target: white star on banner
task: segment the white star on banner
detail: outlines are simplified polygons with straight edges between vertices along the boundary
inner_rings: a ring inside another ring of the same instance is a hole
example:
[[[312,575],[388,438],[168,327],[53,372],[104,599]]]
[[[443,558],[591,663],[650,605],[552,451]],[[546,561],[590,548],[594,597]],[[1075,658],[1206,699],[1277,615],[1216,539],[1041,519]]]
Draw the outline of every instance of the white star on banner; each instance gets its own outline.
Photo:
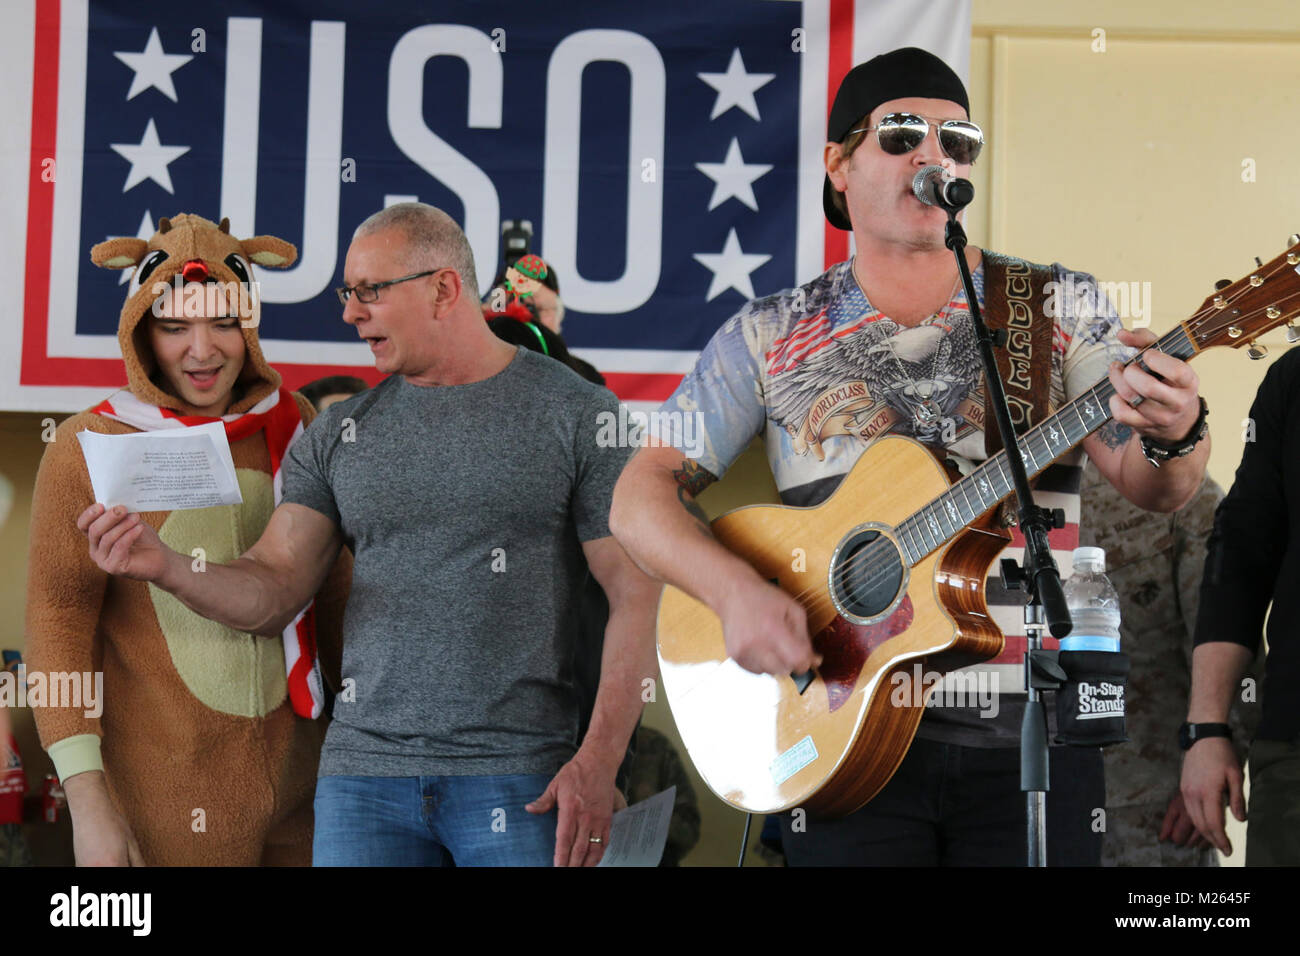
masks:
[[[726,73],[698,73],[698,77],[716,90],[717,94],[710,118],[715,119],[732,107],[738,107],[756,120],[760,119],[754,92],[775,78],[775,74],[747,73],[739,49],[734,48]]]
[[[151,118],[139,144],[110,144],[110,148],[132,164],[122,192],[126,192],[146,179],[152,179],[168,192],[175,194],[168,170],[168,164],[190,150],[189,146],[164,146],[160,143],[154,122]]]
[[[151,30],[145,49],[139,53],[117,52],[113,55],[135,72],[126,100],[129,100],[151,88],[155,88],[174,102],[178,102],[171,74],[192,59],[193,55],[175,54],[165,54],[156,27]]]
[[[695,259],[714,273],[705,301],[711,301],[727,289],[735,289],[747,299],[753,299],[755,295],[750,274],[769,260],[772,256],[765,254],[745,254],[742,250],[735,229],[731,228],[722,252],[717,254],[693,254]]]
[[[721,163],[695,163],[697,168],[714,181],[715,187],[708,207],[710,211],[729,199],[734,197],[756,212],[759,208],[751,185],[774,167],[770,164],[745,164],[737,139],[733,137],[727,152],[725,160]]]
[[[149,210],[145,210],[141,222],[135,237],[147,241],[154,235],[155,231],[153,219]],[[121,269],[121,275],[118,282],[119,285],[127,283],[135,271],[131,268]],[[118,237],[109,236],[109,239]]]

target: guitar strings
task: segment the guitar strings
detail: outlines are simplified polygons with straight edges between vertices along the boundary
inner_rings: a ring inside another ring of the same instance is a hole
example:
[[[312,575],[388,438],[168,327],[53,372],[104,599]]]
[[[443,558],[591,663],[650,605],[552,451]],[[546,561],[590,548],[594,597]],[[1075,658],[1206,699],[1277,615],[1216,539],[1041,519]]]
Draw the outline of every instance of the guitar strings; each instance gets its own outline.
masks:
[[[873,549],[869,543],[860,553],[842,564],[843,571],[859,572],[864,561],[872,562],[866,567],[865,582],[869,587],[879,582],[882,577],[894,574],[899,562],[887,554],[880,554],[882,549],[878,546]],[[972,484],[981,471],[992,471],[995,464],[1001,473],[1001,461],[1007,456],[1003,451],[985,461],[967,476],[954,483],[944,494],[933,500],[895,526],[895,531],[907,524],[918,520],[927,509],[933,509],[943,498],[948,497],[961,485]],[[1085,397],[1092,397],[1101,405],[1107,405],[1111,395],[1116,394],[1108,379],[1103,379],[1045,422],[1026,433],[1023,438],[1026,443],[1036,437],[1041,437],[1042,430],[1053,424],[1058,417]],[[1211,307],[1192,317],[1166,334],[1166,348],[1190,344],[1185,327],[1194,323],[1204,326],[1209,319],[1217,314],[1222,314],[1223,310]],[[1225,315],[1220,323],[1215,326],[1216,331],[1224,326],[1246,321],[1266,312],[1268,308],[1279,306],[1287,300],[1300,297],[1300,292],[1276,299],[1271,305],[1236,315]],[[910,562],[908,566],[913,566],[967,528],[963,524],[948,534],[943,535],[937,544]],[[802,598],[811,594],[817,600],[816,604],[821,604],[821,588],[807,588],[792,597],[804,604]],[[1256,288],[1248,285],[1231,298],[1225,300],[1225,309],[1227,304]],[[1140,352],[1126,364],[1131,364],[1147,351],[1161,345],[1158,341]],[[892,546],[906,560],[903,550],[910,550],[910,546],[900,538],[901,548]],[[1009,496],[1003,494],[990,508]],[[963,493],[969,505],[969,497],[963,487]],[[827,597],[828,601],[834,609],[834,602]],[[869,555],[868,551],[876,551],[876,555]],[[1007,480],[1004,473],[1002,479]],[[1107,413],[1107,419],[1112,417]]]
[[[866,583],[868,591],[883,578],[893,574],[900,563],[888,554],[881,554],[882,548],[869,543],[858,554],[841,564],[841,574],[856,573],[860,583]],[[927,509],[932,509],[961,485],[972,482],[984,472],[991,472],[996,465],[1003,481],[1011,483],[1002,469],[1001,463],[1007,456],[1004,450],[985,460],[968,475],[951,485],[942,495],[932,500],[890,529],[896,532],[905,525],[918,520]],[[1080,400],[1090,396],[1103,407],[1115,390],[1108,379],[1103,379],[1049,419],[1020,437],[1025,444]],[[940,524],[940,540],[931,548],[908,562],[902,552],[908,545],[900,540],[901,548],[893,543],[894,539],[884,537],[875,539],[888,541],[890,550],[897,552],[907,566],[911,567],[967,528],[964,524],[945,535]],[[834,603],[828,595],[824,599],[821,587],[809,587],[791,596],[808,608],[802,598],[810,596],[815,600],[811,607],[819,607],[823,600],[834,608]],[[1013,486],[984,510],[991,509],[1015,491]],[[1111,416],[1107,413],[1099,429]],[[1035,469],[1035,474],[1047,467]],[[875,550],[875,556],[868,553]]]
[[[841,572],[863,572],[863,562],[870,562],[860,580],[864,578],[869,590],[884,577],[893,575],[900,563],[912,567],[968,528],[968,524],[964,524],[942,537],[936,545],[908,562],[905,552],[910,547],[900,538],[897,545],[893,539],[882,535],[873,541],[889,541],[889,549],[897,554],[901,561],[880,553],[882,548],[869,543],[856,555],[841,565]],[[1166,334],[1166,346],[1175,348],[1192,343],[1186,332],[1188,327],[1195,326],[1198,331],[1213,317],[1220,315],[1223,319],[1211,329],[1216,332],[1225,327],[1249,321],[1273,308],[1279,307],[1289,299],[1300,298],[1300,293],[1293,293],[1275,300],[1269,305],[1236,315],[1225,314],[1226,307],[1241,296],[1261,287],[1247,286],[1226,298],[1224,308],[1206,307]],[[972,484],[982,471],[992,471],[995,464],[1002,473],[1001,461],[1007,457],[1004,450],[985,460],[968,475],[955,482],[943,493],[894,526],[893,531],[919,519],[923,512],[933,508],[960,486]],[[1104,378],[1072,401],[1046,421],[1025,433],[1021,443],[1029,442],[1085,397],[1092,397],[1101,407],[1107,407],[1109,398],[1116,393],[1108,378]],[[809,587],[793,595],[793,599],[809,610],[819,609],[826,605],[838,614],[834,601],[819,587]],[[1162,344],[1158,341],[1144,349],[1127,362],[1126,366],[1138,360],[1146,352]],[[1113,417],[1107,411],[1104,422],[1071,446],[1079,444]],[[1013,487],[1008,494],[1003,495],[988,508],[993,508],[1015,491]],[[1284,264],[1268,275],[1275,275],[1288,267]],[[963,494],[969,504],[970,499],[963,487]],[[1035,475],[1049,466],[1035,469]],[[877,555],[868,555],[869,551],[876,551]]]

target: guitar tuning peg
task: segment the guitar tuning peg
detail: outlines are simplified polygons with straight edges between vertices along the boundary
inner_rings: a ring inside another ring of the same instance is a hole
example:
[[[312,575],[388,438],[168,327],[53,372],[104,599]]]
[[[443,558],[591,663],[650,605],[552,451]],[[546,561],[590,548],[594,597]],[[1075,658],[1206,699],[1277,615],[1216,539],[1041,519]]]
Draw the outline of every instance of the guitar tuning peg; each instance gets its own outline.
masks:
[[[1287,240],[1287,247],[1289,248],[1300,244],[1300,234],[1291,234]]]
[[[1220,279],[1214,283],[1214,287],[1215,291],[1220,291],[1232,284],[1232,280],[1226,279]]]
[[[1300,326],[1288,324],[1286,327],[1286,337],[1288,344],[1300,341]]]
[[[1263,359],[1267,354],[1267,347],[1257,343],[1252,343],[1248,348],[1248,355],[1253,360]]]
[[[1255,256],[1254,259],[1257,268],[1262,267],[1263,264],[1259,256]]]

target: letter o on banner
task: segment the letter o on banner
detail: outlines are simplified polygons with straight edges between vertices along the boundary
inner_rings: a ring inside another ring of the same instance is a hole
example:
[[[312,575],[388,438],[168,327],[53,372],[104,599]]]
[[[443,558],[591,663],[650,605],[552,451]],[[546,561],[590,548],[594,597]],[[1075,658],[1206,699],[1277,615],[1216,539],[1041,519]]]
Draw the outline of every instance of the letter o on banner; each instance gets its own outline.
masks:
[[[644,160],[653,160],[654,168],[663,169],[666,73],[661,54],[649,39],[628,31],[595,29],[576,32],[555,47],[548,66],[543,221],[542,231],[546,257],[564,277],[566,305],[578,311],[609,314],[631,311],[648,301],[658,284],[661,270],[663,196],[662,175],[646,183],[641,176]],[[588,63],[611,60],[627,67],[631,77],[627,179],[626,257],[623,275],[611,281],[595,281],[584,278],[578,270],[578,197],[582,75]]]

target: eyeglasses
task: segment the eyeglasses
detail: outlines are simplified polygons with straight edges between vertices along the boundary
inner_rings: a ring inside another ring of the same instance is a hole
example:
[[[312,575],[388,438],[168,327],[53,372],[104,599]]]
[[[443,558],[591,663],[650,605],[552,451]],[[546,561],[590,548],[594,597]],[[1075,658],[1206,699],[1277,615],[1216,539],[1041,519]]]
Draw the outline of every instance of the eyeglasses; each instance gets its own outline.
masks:
[[[939,144],[944,154],[960,165],[972,164],[978,156],[983,144],[983,132],[977,124],[963,120],[949,120],[935,122],[916,114],[901,112],[884,115],[877,126],[854,129],[850,133],[876,131],[878,143],[884,152],[891,155],[906,154],[921,145],[932,126],[937,127]]]
[[[340,301],[345,307],[348,303],[350,298],[354,293],[360,302],[369,303],[377,301],[380,290],[386,287],[433,274],[442,270],[435,269],[420,272],[391,280],[371,284],[361,283],[352,287],[341,287],[334,289]]]

